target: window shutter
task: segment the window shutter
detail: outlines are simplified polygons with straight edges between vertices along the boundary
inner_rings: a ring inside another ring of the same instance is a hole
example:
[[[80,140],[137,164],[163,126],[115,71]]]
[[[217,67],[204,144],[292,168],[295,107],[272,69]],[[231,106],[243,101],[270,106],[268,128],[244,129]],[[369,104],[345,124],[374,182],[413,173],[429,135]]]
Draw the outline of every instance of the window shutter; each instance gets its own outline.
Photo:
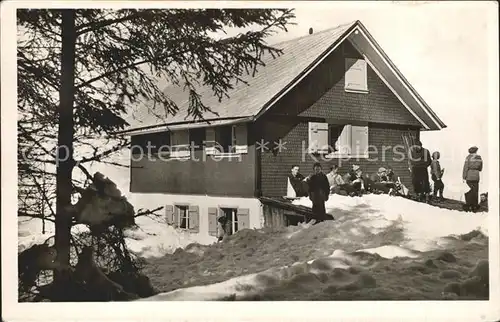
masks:
[[[362,59],[346,58],[345,62],[346,66],[345,81],[345,88],[352,90],[359,90],[364,91],[368,90],[367,83],[367,68],[366,61]]]
[[[248,142],[247,129],[247,125],[248,124],[245,123],[237,125],[234,127],[235,135],[235,153],[248,153]]]
[[[245,208],[238,208],[237,212],[238,224],[238,231],[244,229],[249,229],[250,225],[249,224],[249,209]]]
[[[193,232],[199,232],[199,206],[189,206],[189,230]]]
[[[344,126],[336,144],[337,150],[338,148],[338,153],[342,155],[350,155],[351,151],[351,141],[352,143],[351,136],[351,132],[352,126],[348,124],[344,125]]]
[[[362,156],[368,156],[368,126],[352,126],[352,150],[351,150],[353,155]]]
[[[207,127],[206,130],[205,150],[206,155],[212,155],[216,154],[215,144],[216,140],[215,128],[213,127]]]
[[[212,236],[217,236],[217,217],[218,209],[216,208],[209,207],[208,210],[208,223],[209,235]]]
[[[309,153],[326,152],[328,151],[328,137],[329,133],[328,128],[328,123],[313,122],[309,122],[308,127],[309,125],[309,143],[308,147]]]
[[[165,208],[166,217],[166,221],[168,225],[174,225],[175,220],[174,217],[174,207],[171,205],[166,205]]]
[[[173,131],[171,134],[171,156],[180,158],[184,157],[188,157],[190,156],[189,139],[189,130],[181,130],[177,131]]]

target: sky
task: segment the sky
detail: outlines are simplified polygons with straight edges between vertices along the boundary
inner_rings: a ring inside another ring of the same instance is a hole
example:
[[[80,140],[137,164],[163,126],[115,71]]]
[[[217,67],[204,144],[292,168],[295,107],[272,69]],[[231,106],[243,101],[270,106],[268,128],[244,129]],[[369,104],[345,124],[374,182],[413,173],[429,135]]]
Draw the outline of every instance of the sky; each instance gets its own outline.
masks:
[[[432,152],[441,151],[441,165],[446,169],[443,180],[445,184],[445,195],[459,200],[466,187],[462,180],[462,166],[469,147],[475,145],[479,147],[479,153],[485,161],[480,190],[486,192],[488,184],[488,75],[491,59],[496,59],[487,53],[492,40],[488,35],[488,28],[495,27],[488,24],[488,12],[492,9],[482,4],[453,2],[435,3],[386,2],[345,5],[339,6],[334,1],[315,6],[302,3],[295,8],[296,25],[290,26],[287,33],[282,32],[267,39],[270,44],[306,35],[311,26],[316,32],[359,19],[406,78],[447,126],[445,130],[422,133],[421,138],[424,146]],[[110,169],[106,166],[100,169],[113,179],[120,177],[120,181],[124,180],[123,175],[128,176],[128,169]],[[127,157],[122,155],[121,159],[125,161]]]

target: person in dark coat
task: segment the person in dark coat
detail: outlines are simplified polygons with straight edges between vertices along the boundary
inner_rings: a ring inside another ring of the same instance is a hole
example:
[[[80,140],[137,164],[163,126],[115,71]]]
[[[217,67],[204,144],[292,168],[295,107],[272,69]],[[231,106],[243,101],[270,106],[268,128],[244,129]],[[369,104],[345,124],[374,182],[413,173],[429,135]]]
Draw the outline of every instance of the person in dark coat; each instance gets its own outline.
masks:
[[[309,188],[309,197],[312,202],[312,211],[315,215],[318,222],[323,221],[327,219],[326,213],[325,204],[329,197],[330,188],[328,180],[326,176],[322,171],[321,163],[315,163],[313,167],[314,172],[307,180]]]
[[[488,212],[488,193],[486,192],[487,193],[483,193],[480,195],[479,210],[479,211],[486,212]]]
[[[351,171],[345,175],[344,180],[345,184],[345,188],[349,195],[350,196],[360,196],[364,193],[366,189],[365,184],[366,179],[363,175],[363,171],[361,169],[358,165],[352,165]]]
[[[307,186],[306,179],[299,171],[300,170],[299,166],[295,165],[291,168],[291,172],[288,176],[290,183],[295,191],[297,197],[300,197],[307,196],[307,192],[308,190]]]
[[[427,149],[423,148],[421,142],[417,141],[415,145],[411,147],[410,152],[410,159],[411,169],[412,183],[416,194],[419,201],[429,201],[430,185],[429,181],[428,168],[431,164],[432,161],[430,153]]]
[[[466,182],[470,189],[465,195],[465,201],[464,210],[473,212],[477,211],[479,207],[478,202],[479,184],[480,178],[480,173],[483,167],[483,162],[481,156],[477,154],[478,148],[474,146],[468,149],[469,154],[466,158],[464,163],[463,170],[463,180]]]

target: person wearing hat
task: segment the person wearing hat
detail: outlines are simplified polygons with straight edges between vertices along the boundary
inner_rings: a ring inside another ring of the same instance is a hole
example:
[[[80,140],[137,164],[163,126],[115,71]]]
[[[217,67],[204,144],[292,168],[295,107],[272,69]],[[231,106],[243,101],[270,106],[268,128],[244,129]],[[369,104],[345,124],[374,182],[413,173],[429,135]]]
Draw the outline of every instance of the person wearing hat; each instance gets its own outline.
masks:
[[[317,162],[313,166],[314,173],[310,176],[308,180],[309,192],[309,197],[312,202],[312,211],[315,215],[318,223],[327,219],[325,206],[325,202],[329,199],[330,188],[328,180],[326,176],[322,171],[321,163]]]
[[[395,183],[390,181],[387,174],[387,169],[383,167],[380,167],[377,172],[377,173],[373,175],[370,179],[371,179],[370,186],[372,192],[377,193],[382,193],[387,194],[391,192],[391,190],[395,189]]]
[[[345,176],[344,180],[346,184],[345,186],[350,196],[362,195],[362,194],[365,190],[365,181],[363,177],[363,173],[359,165],[352,165],[352,168],[350,172]]]
[[[463,170],[463,179],[469,187],[471,189],[465,193],[465,201],[464,210],[474,212],[478,210],[478,195],[479,189],[480,173],[483,167],[483,162],[481,156],[477,154],[478,149],[475,145],[468,150],[469,154],[466,158],[464,163]]]
[[[414,189],[414,191],[417,195],[417,201],[429,201],[430,186],[429,179],[428,168],[431,164],[431,157],[430,152],[426,149],[422,147],[422,143],[418,141],[411,147],[410,152],[410,158],[411,170],[412,182]]]

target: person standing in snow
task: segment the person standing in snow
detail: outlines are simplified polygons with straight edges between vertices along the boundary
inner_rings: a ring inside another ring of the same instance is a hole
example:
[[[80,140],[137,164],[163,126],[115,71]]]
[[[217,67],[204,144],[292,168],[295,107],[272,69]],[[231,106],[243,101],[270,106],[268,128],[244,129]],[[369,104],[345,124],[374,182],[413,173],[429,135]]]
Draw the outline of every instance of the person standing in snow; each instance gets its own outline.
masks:
[[[444,173],[444,169],[441,168],[439,160],[441,154],[437,151],[432,154],[431,169],[431,177],[433,181],[434,185],[433,186],[433,199],[436,199],[439,193],[439,198],[442,202],[444,200],[443,196],[444,184],[442,181],[442,177]]]
[[[428,168],[431,164],[431,157],[430,152],[426,149],[422,147],[422,143],[418,140],[415,145],[411,147],[410,152],[410,158],[411,170],[412,182],[418,201],[429,201],[430,185],[429,181]]]
[[[326,220],[327,216],[326,215],[325,203],[329,197],[330,188],[328,180],[326,176],[322,171],[321,163],[316,162],[313,167],[314,174],[310,175],[307,180],[309,187],[309,197],[312,202],[312,211],[316,217],[315,219],[319,222]]]
[[[464,206],[464,210],[474,212],[478,210],[478,195],[479,189],[480,173],[483,167],[483,162],[481,156],[477,154],[478,149],[475,145],[468,150],[469,154],[466,158],[464,163],[463,170],[463,180],[466,182],[470,189],[465,195],[465,199],[466,203]]]

